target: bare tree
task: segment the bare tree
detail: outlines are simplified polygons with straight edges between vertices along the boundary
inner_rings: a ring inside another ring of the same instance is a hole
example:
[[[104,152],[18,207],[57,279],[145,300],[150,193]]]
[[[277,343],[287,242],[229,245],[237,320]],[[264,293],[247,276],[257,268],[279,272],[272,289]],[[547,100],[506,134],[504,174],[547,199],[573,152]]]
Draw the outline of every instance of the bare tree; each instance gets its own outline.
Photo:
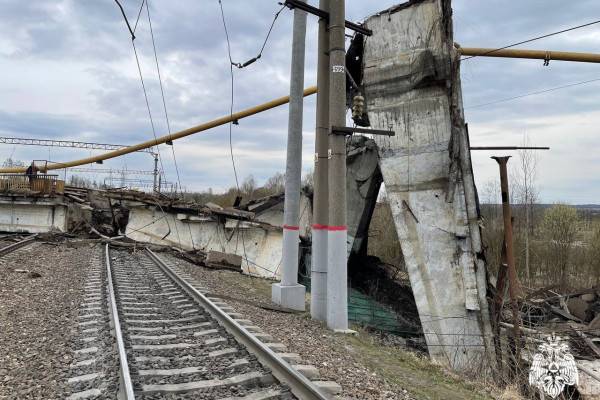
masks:
[[[249,199],[252,199],[252,197],[257,186],[254,178],[253,175],[248,175],[241,184],[240,187],[240,192],[244,195]]]
[[[310,170],[312,171],[307,172],[302,179],[302,186],[305,187],[314,188],[314,170]]]
[[[271,194],[279,194],[284,192],[285,188],[285,174],[278,172],[272,176],[265,181],[264,188]]]
[[[11,158],[13,157],[8,157],[3,163],[3,167],[21,167],[25,166],[25,163],[22,161],[14,159]]]
[[[545,211],[542,223],[542,231],[548,247],[548,263],[553,265],[556,279],[558,278],[560,285],[563,290],[567,289],[568,285],[568,280],[570,259],[571,251],[575,241],[580,219],[577,210],[573,207],[563,204],[556,204]]]
[[[516,203],[521,204],[524,216],[525,224],[523,232],[525,241],[525,268],[526,278],[529,284],[531,284],[530,251],[530,238],[533,234],[533,222],[532,213],[534,205],[538,199],[538,190],[536,185],[537,173],[538,156],[535,150],[527,149],[517,151],[519,156],[515,174],[515,192],[513,197]],[[523,147],[531,147],[532,145],[527,133],[524,133]]]
[[[500,204],[500,185],[498,179],[489,179],[483,183],[482,188],[480,191],[480,199],[483,204]]]

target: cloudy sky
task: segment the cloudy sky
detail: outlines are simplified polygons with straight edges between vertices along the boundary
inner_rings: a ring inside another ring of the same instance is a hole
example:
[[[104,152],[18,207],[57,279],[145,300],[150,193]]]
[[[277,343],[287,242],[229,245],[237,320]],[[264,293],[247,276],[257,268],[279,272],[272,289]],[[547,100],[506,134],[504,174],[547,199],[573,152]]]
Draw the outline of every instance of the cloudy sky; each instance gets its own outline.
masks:
[[[5,136],[129,144],[153,138],[130,38],[120,12],[113,0],[38,0],[34,1],[0,0],[0,135]],[[600,108],[600,81],[504,102],[498,100],[578,82],[600,78],[598,65],[554,62],[545,68],[542,61],[474,58],[462,64],[464,104],[472,145],[520,145],[526,134],[532,144],[553,148],[539,155],[538,180],[542,202],[600,203]],[[150,9],[172,131],[179,130],[229,113],[230,87],[227,49],[217,0],[150,1]],[[600,7],[595,0],[569,2],[554,0],[504,1],[453,1],[455,41],[466,47],[496,47],[599,19]],[[274,173],[285,169],[286,106],[243,120],[233,128],[234,157],[242,178],[251,173],[259,183]],[[235,110],[245,108],[286,94],[289,89],[289,76],[292,12],[283,10],[260,61],[245,69],[235,71]],[[189,190],[224,189],[234,183],[226,126],[174,142],[183,185]],[[274,13],[280,8],[275,0],[223,0],[232,46],[232,59],[242,62],[257,55]],[[147,16],[143,12],[136,31],[136,42],[158,136],[167,133],[154,60]],[[600,24],[530,43],[523,48],[600,52]],[[98,151],[7,145],[0,145],[0,159],[65,161],[97,154]],[[314,96],[305,101],[303,158],[306,171],[312,167],[311,157],[314,150]],[[371,1],[347,0],[347,19],[358,21],[395,3],[391,1]],[[306,85],[315,84],[317,19],[309,17],[307,40]],[[477,182],[481,186],[497,175],[497,167],[487,152],[474,152],[473,159]],[[103,167],[151,170],[152,158],[144,153],[106,161]],[[176,181],[170,147],[160,146],[168,181]],[[141,0],[122,0],[125,11],[133,25]],[[106,176],[99,174],[89,176],[100,181]]]

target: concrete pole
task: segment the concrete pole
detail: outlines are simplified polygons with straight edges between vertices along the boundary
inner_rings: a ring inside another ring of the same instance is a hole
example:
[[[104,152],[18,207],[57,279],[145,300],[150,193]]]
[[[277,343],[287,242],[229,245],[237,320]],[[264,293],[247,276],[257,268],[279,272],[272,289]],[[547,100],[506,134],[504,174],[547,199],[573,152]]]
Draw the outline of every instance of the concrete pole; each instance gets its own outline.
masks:
[[[294,12],[291,69],[287,151],[285,185],[284,215],[282,261],[282,281],[272,285],[272,301],[283,307],[301,311],[305,311],[305,286],[298,284],[299,219],[301,178],[302,143],[303,103],[304,69],[305,61],[306,12],[296,8]]]
[[[321,321],[327,321],[327,238],[328,212],[328,151],[329,145],[328,141],[329,123],[329,35],[327,29],[327,20],[322,18],[319,20],[318,41],[317,82],[318,90],[316,104],[316,124],[314,170],[313,179],[314,183],[313,206],[311,278],[311,318]],[[319,8],[324,11],[329,11],[329,0],[320,0]]]
[[[327,324],[330,329],[344,331],[348,330],[347,305],[347,253],[346,198],[346,136],[331,133],[331,126],[345,127],[346,107],[345,41],[345,0],[331,0],[330,5],[329,45],[330,65],[329,121],[329,144],[330,148],[329,171],[329,215],[328,238],[328,269],[327,292]]]

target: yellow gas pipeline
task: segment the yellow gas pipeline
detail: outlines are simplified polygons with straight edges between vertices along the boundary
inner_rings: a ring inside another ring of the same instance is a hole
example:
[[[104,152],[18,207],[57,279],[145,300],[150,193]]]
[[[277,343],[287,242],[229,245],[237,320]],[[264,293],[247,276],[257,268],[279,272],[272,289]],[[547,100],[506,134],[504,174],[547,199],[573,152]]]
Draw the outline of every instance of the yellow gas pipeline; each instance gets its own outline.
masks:
[[[100,155],[63,163],[58,163],[47,166],[47,170],[68,168],[101,161],[120,156],[167,142],[178,139],[250,116],[279,106],[289,102],[289,96],[285,96],[269,102],[223,117],[168,135]],[[548,61],[553,60],[580,62],[600,63],[600,54],[555,51],[535,50],[507,49],[479,48],[464,48],[456,44],[457,50],[461,55],[470,56],[539,59]],[[25,173],[26,167],[5,167],[0,169],[0,173]],[[313,86],[304,90],[304,97],[317,93],[317,87]]]
[[[560,51],[538,50],[514,49],[473,48],[457,47],[458,52],[462,55],[466,56],[489,57],[538,59],[550,61],[552,60],[577,62],[600,63],[600,54],[590,53],[568,52]]]
[[[187,129],[168,135],[117,150],[95,156],[67,162],[48,165],[44,172],[47,170],[53,170],[73,167],[105,160],[120,156],[178,139],[238,120],[279,106],[289,102],[289,96],[285,96],[266,103],[219,118]],[[5,167],[0,169],[0,173],[24,173],[27,167]],[[317,87],[313,86],[305,89],[303,93],[305,97],[317,93]]]

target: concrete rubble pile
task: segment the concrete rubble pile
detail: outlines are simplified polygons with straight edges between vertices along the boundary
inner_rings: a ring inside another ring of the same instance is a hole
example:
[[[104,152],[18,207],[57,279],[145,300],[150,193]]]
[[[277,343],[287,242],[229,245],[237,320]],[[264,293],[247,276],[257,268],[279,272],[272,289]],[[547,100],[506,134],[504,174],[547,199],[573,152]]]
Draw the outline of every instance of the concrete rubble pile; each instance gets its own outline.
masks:
[[[579,381],[577,385],[577,390],[583,399],[597,399],[600,395],[600,287],[584,289],[561,294],[557,291],[556,286],[527,291],[518,301],[518,315],[520,338],[521,357],[528,365],[535,354],[540,352],[538,346],[554,335],[568,344],[568,349],[575,359],[579,372]],[[514,329],[512,312],[508,303],[498,307],[494,317],[499,333],[496,346],[500,346],[502,336],[512,337]],[[497,354],[498,362],[502,365],[501,355]],[[497,299],[503,297],[501,293],[495,293]]]

